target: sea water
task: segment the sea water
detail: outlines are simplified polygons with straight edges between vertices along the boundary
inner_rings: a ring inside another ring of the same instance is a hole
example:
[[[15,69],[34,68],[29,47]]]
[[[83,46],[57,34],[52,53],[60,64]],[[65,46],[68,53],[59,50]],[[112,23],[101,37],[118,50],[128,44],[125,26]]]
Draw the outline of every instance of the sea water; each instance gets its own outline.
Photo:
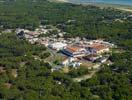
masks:
[[[132,7],[132,0],[68,0],[69,2],[76,3],[84,4],[89,3],[99,3],[110,4],[114,4],[127,5],[131,5]]]

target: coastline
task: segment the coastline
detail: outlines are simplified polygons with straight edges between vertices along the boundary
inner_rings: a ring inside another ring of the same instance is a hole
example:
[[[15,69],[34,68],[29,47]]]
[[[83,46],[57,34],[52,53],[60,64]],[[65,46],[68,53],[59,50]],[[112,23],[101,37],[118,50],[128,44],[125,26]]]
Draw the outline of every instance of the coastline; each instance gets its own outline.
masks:
[[[115,9],[127,12],[132,12],[132,6],[128,5],[123,5],[117,4],[113,4],[99,3],[94,3],[96,4],[92,4],[99,7],[104,8],[110,7]]]
[[[116,8],[123,11],[132,12],[132,9],[120,8]]]
[[[54,2],[65,3],[71,3],[67,0],[49,0],[47,1]]]
[[[70,3],[80,5],[80,4],[83,5],[92,5],[97,6],[103,8],[111,7],[119,10],[128,12],[132,12],[132,6],[128,5],[115,4],[101,3],[88,3],[90,4],[86,3],[81,4],[83,3],[75,3],[71,2],[68,0],[50,0],[48,1],[53,2],[66,3]]]

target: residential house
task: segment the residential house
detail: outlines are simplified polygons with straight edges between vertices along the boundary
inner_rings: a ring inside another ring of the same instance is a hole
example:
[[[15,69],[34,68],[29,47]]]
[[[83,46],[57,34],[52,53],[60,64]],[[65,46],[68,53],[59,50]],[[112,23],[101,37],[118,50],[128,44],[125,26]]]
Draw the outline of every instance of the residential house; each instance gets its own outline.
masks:
[[[92,61],[93,62],[100,58],[102,56],[99,56],[95,54],[92,54],[82,57],[86,60]]]
[[[64,66],[69,66],[72,62],[76,60],[75,58],[71,57],[64,57],[62,60],[61,64]]]

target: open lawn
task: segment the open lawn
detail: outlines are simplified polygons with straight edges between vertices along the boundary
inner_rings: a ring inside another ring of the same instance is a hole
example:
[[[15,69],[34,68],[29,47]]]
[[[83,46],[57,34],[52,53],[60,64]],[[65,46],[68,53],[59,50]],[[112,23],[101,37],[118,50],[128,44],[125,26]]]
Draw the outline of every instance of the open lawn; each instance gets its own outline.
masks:
[[[80,62],[82,63],[80,67],[87,68],[89,69],[96,64],[93,63],[88,61],[86,62]]]
[[[69,71],[69,67],[65,67],[62,69],[63,73],[69,73],[70,69]]]

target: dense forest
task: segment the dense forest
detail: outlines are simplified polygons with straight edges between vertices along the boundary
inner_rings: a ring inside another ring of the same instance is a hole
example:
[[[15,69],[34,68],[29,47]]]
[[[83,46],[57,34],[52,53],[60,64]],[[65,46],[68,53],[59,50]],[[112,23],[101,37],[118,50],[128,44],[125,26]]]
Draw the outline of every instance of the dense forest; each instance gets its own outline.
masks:
[[[91,38],[104,38],[114,42],[119,43],[122,45],[124,45],[129,42],[129,46],[131,41],[131,39],[130,41],[132,34],[131,36],[132,28],[131,30],[132,24],[132,17],[128,17],[132,14],[127,12],[122,12],[118,10],[111,8],[105,8],[101,9],[97,7],[91,5],[87,6],[70,4],[56,3],[51,3],[45,0],[35,0],[37,1],[31,0],[8,0],[5,2],[0,2],[0,23],[1,29],[20,28],[26,28],[32,30],[33,30],[41,24],[43,25],[47,24],[51,24],[69,33],[65,36],[68,37],[72,37],[77,36]],[[118,42],[123,39],[125,41],[123,42]]]
[[[55,72],[51,73],[51,66],[47,63],[33,58],[36,55],[40,55],[41,52],[46,51],[46,47],[36,45],[32,45],[25,41],[20,39],[13,33],[1,33],[0,36],[0,99],[7,100],[70,100],[132,100],[132,17],[128,16],[132,14],[127,12],[123,12],[111,8],[107,8],[101,9],[97,7],[93,6],[87,6],[70,4],[56,3],[51,3],[45,0],[5,0],[5,2],[0,2],[0,30],[8,29],[23,28],[33,30],[40,25],[50,24],[54,25],[67,33],[65,37],[76,37],[74,36],[86,37],[92,39],[99,38],[103,38],[116,44],[124,51],[119,53],[114,52],[110,57],[110,60],[115,63],[110,66],[105,65],[93,78],[83,81],[79,83],[73,82],[70,76],[66,74],[59,72]],[[16,69],[16,72],[12,71]]]

